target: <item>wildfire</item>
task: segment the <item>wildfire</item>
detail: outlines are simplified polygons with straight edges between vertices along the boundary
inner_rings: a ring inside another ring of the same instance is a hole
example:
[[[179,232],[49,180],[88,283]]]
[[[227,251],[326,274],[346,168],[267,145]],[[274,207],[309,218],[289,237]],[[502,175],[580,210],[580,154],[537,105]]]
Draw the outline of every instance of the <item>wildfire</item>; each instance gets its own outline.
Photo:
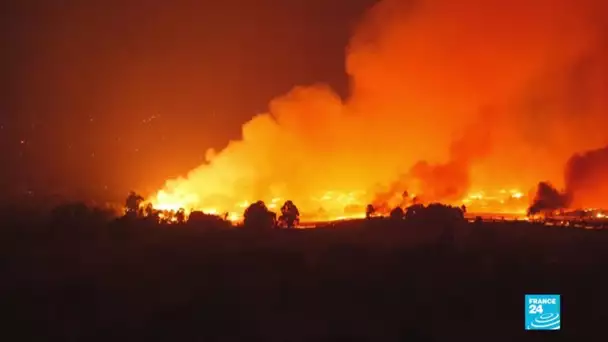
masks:
[[[267,112],[256,115],[242,127],[241,136],[216,153],[208,153],[206,162],[181,177],[167,181],[160,191],[147,200],[157,208],[167,210],[197,210],[239,221],[247,205],[262,199],[271,210],[277,211],[285,200],[291,200],[299,207],[302,221],[328,221],[362,216],[368,204],[380,205],[380,215],[397,206],[434,202],[467,206],[467,212],[525,215],[530,203],[527,192],[541,181],[548,181],[562,188],[564,163],[574,154],[606,145],[606,69],[605,34],[596,15],[604,14],[602,1],[535,1],[516,4],[495,1],[451,0],[423,1],[425,5],[409,6],[407,1],[383,0],[371,9],[349,43],[345,63],[347,73],[352,82],[349,94],[344,97],[326,85],[299,86],[270,101]],[[591,186],[582,175],[592,176],[600,182],[605,171],[587,166],[586,158],[596,160],[597,165],[608,165],[608,147],[572,162],[574,172],[566,173],[581,182],[565,181],[568,190],[578,190],[578,206],[603,205],[606,197],[596,192],[607,188]]]
[[[365,218],[365,207],[369,202],[370,196],[365,192],[360,191],[342,192],[331,190],[310,199],[304,207],[300,205],[301,217],[303,222],[316,222],[335,221]],[[176,211],[183,207],[187,216],[193,211],[201,211],[206,214],[224,216],[229,220],[236,223],[242,221],[244,210],[256,200],[252,199],[220,203],[215,206],[202,206],[192,200],[198,197],[191,195],[171,196],[161,190],[155,197],[150,198],[146,202],[151,203],[154,208],[165,211]],[[466,205],[468,212],[520,215],[525,215],[528,202],[523,193],[515,189],[510,190],[501,190],[495,193],[489,193],[485,191],[478,191],[472,192],[460,201],[447,204],[456,205]],[[275,197],[264,201],[271,211],[278,211],[285,200],[281,197]],[[415,198],[416,194],[409,194],[410,199]],[[389,212],[379,212],[385,215]]]

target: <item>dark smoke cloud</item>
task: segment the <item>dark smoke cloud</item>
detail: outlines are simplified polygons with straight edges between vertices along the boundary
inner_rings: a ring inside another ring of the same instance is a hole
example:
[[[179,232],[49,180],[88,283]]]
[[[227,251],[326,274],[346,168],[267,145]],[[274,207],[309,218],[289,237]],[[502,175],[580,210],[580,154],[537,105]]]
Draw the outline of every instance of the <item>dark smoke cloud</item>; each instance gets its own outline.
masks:
[[[528,214],[532,215],[540,213],[544,211],[553,211],[568,208],[571,202],[571,195],[565,192],[561,192],[556,189],[549,183],[545,182],[538,183],[538,185],[536,193],[532,204],[528,210]]]
[[[575,154],[567,161],[564,172],[565,191],[561,192],[554,188],[551,184],[544,182],[539,184],[532,204],[529,210],[532,215],[544,210],[553,210],[567,208],[608,208],[608,185],[605,178],[608,174],[608,145],[606,147]]]
[[[567,163],[565,171],[565,175],[566,191],[572,195],[574,203],[577,207],[595,207],[608,208],[608,185],[607,181],[608,173],[608,146],[572,156]]]
[[[608,106],[608,70],[605,27],[606,2],[599,0],[580,0],[492,1],[482,0],[444,1],[438,0],[416,1],[386,0],[372,10],[350,46],[347,67],[353,78],[354,95],[349,102],[360,111],[372,113],[378,120],[393,114],[395,119],[387,120],[386,125],[378,124],[385,133],[401,126],[405,134],[386,134],[399,138],[403,147],[403,170],[410,181],[399,180],[406,188],[440,201],[457,199],[471,190],[511,188],[528,188],[543,178],[563,187],[563,162],[574,153],[606,144],[608,137],[600,126],[608,124],[605,110]],[[491,117],[478,114],[489,106],[493,108]],[[376,138],[369,140],[387,142]]]

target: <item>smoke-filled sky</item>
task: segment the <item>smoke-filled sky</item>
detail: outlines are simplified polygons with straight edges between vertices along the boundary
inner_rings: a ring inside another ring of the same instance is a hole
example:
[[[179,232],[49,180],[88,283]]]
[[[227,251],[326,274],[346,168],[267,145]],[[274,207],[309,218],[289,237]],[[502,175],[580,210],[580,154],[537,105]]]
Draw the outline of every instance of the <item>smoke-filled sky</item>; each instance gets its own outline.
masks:
[[[298,84],[326,82],[344,95],[348,86],[344,65],[344,51],[354,26],[366,8],[374,4],[374,0],[298,0],[282,1],[260,0],[188,1],[126,0],[118,1],[24,1],[3,2],[0,16],[4,89],[0,109],[0,193],[14,195],[33,190],[37,193],[53,193],[101,200],[123,198],[131,188],[145,193],[156,190],[169,178],[183,174],[203,162],[207,147],[223,148],[229,140],[239,138],[241,125],[257,113],[267,110],[269,100]]]
[[[348,69],[354,80],[355,88],[352,100],[361,110],[387,123],[383,129],[389,132],[397,120],[412,128],[403,134],[393,133],[394,140],[384,142],[401,148],[403,155],[413,163],[419,158],[444,160],[428,178],[434,181],[434,188],[442,180],[456,180],[460,184],[476,185],[480,188],[491,186],[514,186],[527,188],[538,181],[547,179],[558,185],[563,185],[563,165],[574,152],[604,146],[607,142],[606,126],[608,122],[608,42],[607,38],[608,8],[605,1],[595,0],[572,1],[568,0],[500,1],[467,0],[463,1],[386,1],[376,7],[353,40],[347,60]]]
[[[149,4],[39,7],[12,9],[7,36],[14,52],[9,54],[10,96],[9,120],[3,125],[11,163],[17,164],[5,178],[6,184],[83,191],[99,196],[105,187],[120,192],[132,187],[144,192],[159,189],[164,179],[183,176],[166,184],[170,200],[193,206],[286,195],[302,204],[327,190],[362,191],[399,184],[435,200],[456,200],[474,188],[533,188],[541,179],[563,187],[565,162],[575,153],[608,145],[608,6],[601,0],[384,0],[366,11],[374,1],[345,1],[225,1],[220,5],[153,5]]]

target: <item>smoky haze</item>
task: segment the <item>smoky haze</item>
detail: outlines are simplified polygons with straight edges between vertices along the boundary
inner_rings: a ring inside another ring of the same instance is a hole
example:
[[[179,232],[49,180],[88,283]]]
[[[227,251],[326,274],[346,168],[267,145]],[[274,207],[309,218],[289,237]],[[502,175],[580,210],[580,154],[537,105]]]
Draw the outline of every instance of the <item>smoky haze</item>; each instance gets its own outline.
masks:
[[[563,209],[572,207],[579,208],[606,208],[608,204],[606,198],[608,195],[608,189],[605,181],[608,170],[608,147],[604,147],[575,154],[568,159],[564,169],[564,175],[565,189],[560,191],[547,182],[540,182],[538,186],[529,210],[532,215],[544,210],[552,210]]]
[[[501,188],[513,186],[531,190],[541,178],[563,188],[563,164],[573,153],[606,145],[608,74],[606,24],[608,18],[606,2],[597,0],[569,1],[564,0],[510,1],[410,1],[384,0],[371,9],[357,29],[347,48],[346,69],[351,79],[351,94],[343,99],[326,85],[301,86],[270,102],[269,112],[258,115],[242,127],[242,139],[233,142],[224,150],[211,154],[213,158],[181,178],[168,181],[161,196],[164,201],[200,206],[237,200],[288,196],[307,209],[316,209],[310,199],[328,190],[367,191],[365,200],[371,201],[375,195],[369,191],[400,182],[409,191],[420,193],[428,200],[453,200],[473,188]]]
[[[606,181],[606,177],[608,174],[608,146],[599,149],[588,151],[572,156],[569,160],[566,166],[565,175],[566,191],[572,195],[573,199],[573,204],[577,207],[591,207],[608,208],[608,187]]]
[[[347,78],[344,68],[344,48],[359,17],[376,0],[303,0],[281,1],[268,0],[180,1],[169,2],[161,0],[82,1],[21,0],[1,2],[0,7],[0,43],[4,47],[0,62],[3,77],[0,108],[0,201],[14,202],[12,197],[32,192],[36,197],[55,193],[67,200],[90,199],[122,202],[130,189],[150,194],[162,186],[167,179],[183,174],[204,162],[207,147],[222,149],[229,140],[240,137],[242,124],[267,107],[269,99],[290,89],[295,85],[321,81],[329,83],[341,94],[347,93]]]

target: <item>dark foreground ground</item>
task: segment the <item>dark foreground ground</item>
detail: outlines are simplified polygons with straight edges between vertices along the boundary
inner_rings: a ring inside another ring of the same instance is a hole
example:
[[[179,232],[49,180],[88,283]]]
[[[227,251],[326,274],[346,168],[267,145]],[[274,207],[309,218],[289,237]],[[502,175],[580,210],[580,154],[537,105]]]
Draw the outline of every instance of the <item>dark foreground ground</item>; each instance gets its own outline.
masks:
[[[211,231],[188,227],[148,227],[126,226],[36,228],[18,225],[3,227],[0,245],[0,289],[3,315],[0,332],[0,341],[410,341],[608,341],[608,276],[608,236],[607,232],[540,227],[525,223],[468,224],[456,227],[455,243],[447,247],[437,244],[434,227],[378,222],[355,222],[319,229],[251,233],[243,230]],[[558,332],[524,332],[524,297],[526,293],[562,294],[562,330]]]

